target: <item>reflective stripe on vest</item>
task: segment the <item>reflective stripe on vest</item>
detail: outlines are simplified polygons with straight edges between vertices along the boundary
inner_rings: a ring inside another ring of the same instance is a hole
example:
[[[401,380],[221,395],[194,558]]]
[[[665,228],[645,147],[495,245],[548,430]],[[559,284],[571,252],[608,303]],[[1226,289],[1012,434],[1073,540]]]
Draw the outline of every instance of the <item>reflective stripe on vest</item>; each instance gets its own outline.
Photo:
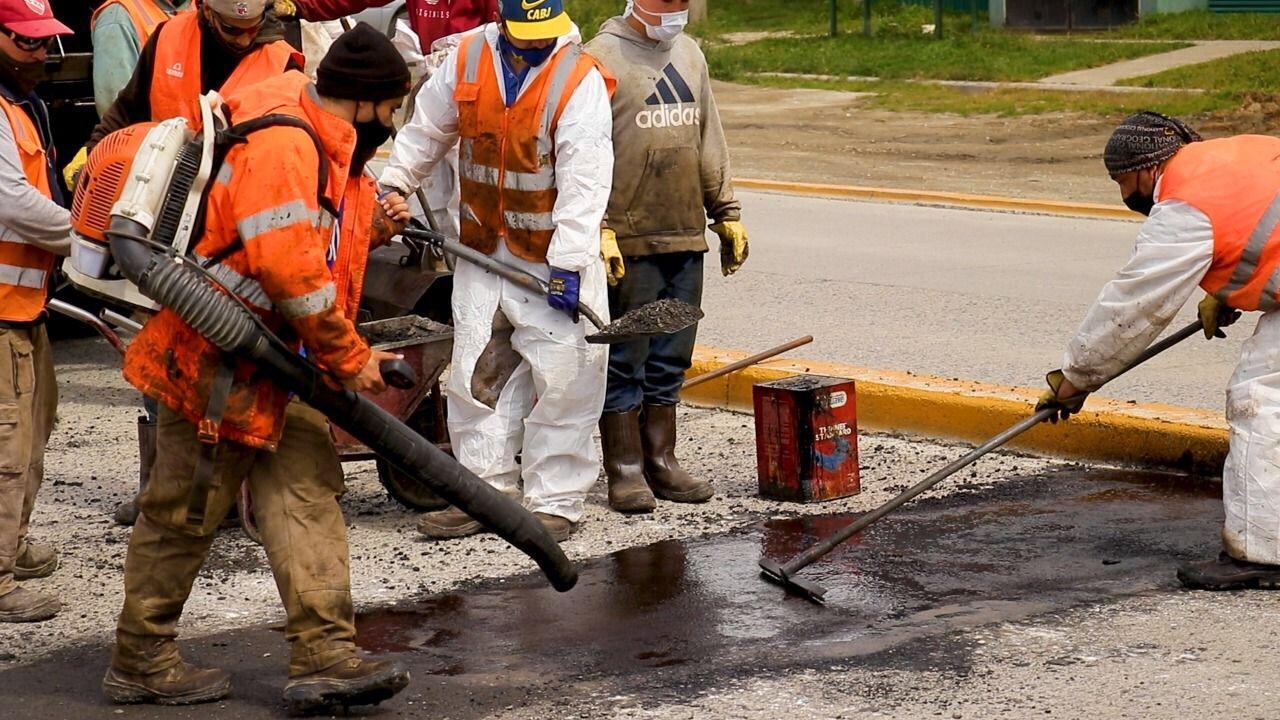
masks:
[[[91,30],[95,27],[99,17],[107,8],[118,5],[124,9],[133,24],[139,47],[144,46],[157,26],[169,18],[169,14],[163,10],[152,0],[109,0],[94,12],[91,21]]]
[[[1160,181],[1160,200],[1182,202],[1205,214],[1212,228],[1214,249],[1210,268],[1201,282],[1202,288],[1231,307],[1244,311],[1280,309],[1280,139],[1255,135],[1241,135],[1185,145],[1164,167]]]
[[[1227,284],[1213,294],[1219,299],[1226,303],[1229,297],[1242,289],[1257,272],[1264,253],[1280,222],[1280,193],[1271,202],[1261,218],[1251,232],[1240,259]],[[1259,299],[1259,310],[1266,311],[1277,309],[1280,305],[1277,299],[1277,294],[1280,290],[1280,268],[1277,268],[1270,276]]]
[[[195,261],[205,268],[222,287],[255,308],[267,312],[273,310],[273,304],[265,291],[257,281],[222,263],[209,264],[211,259],[194,252],[192,256]]]
[[[559,117],[575,90],[595,65],[576,42],[561,48],[514,102],[504,102],[494,55],[483,33],[466,37],[459,49],[458,87],[460,148],[459,173],[462,181],[461,242],[485,253],[494,252],[501,237],[514,255],[533,262],[543,262],[555,229],[553,210],[558,196],[554,163],[555,133]]]
[[[199,98],[206,90],[202,87],[201,54],[201,36],[198,13],[192,9],[178,13],[164,25],[156,46],[150,96],[151,120],[160,121],[183,116],[194,127],[199,124]],[[284,73],[292,61],[302,67],[305,60],[285,42],[277,41],[260,46],[240,60],[239,64],[218,91],[225,98],[238,89]]]
[[[0,264],[0,284],[32,289],[44,289],[49,273],[43,269]]]
[[[56,261],[55,255],[16,237],[7,229],[0,238],[0,320],[27,322],[37,319],[44,311],[47,298],[47,284]],[[47,198],[52,198],[46,152],[35,122],[22,107],[0,96],[0,106],[11,128],[17,150],[27,181]]]

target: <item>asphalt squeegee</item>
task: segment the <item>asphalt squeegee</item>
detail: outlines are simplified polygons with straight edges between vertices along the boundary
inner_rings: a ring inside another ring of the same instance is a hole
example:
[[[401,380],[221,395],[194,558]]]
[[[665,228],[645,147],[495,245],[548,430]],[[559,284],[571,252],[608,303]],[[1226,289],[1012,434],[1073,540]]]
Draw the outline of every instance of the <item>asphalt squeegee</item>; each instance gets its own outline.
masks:
[[[817,543],[785,563],[780,563],[766,557],[760,558],[761,575],[767,580],[784,587],[788,592],[822,603],[827,590],[819,585],[795,575],[815,562],[855,535],[900,507],[982,457],[1054,416],[1058,411],[1052,408],[1046,408],[1009,428],[967,454],[935,472],[884,504],[860,517],[829,537]],[[1202,330],[1203,324],[1199,319],[1150,347],[1135,360],[1114,376],[1113,380]]]

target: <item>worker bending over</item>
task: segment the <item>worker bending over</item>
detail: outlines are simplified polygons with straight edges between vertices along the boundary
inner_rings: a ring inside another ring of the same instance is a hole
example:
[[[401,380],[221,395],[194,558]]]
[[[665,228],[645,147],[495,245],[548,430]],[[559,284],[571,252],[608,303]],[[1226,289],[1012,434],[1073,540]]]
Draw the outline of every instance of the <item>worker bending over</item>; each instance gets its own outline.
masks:
[[[1198,306],[1206,337],[1221,336],[1219,328],[1234,322],[1240,311],[1262,311],[1254,336],[1244,344],[1239,364],[1227,389],[1226,416],[1230,426],[1230,446],[1223,477],[1225,524],[1222,534],[1223,550],[1215,560],[1179,567],[1178,577],[1186,587],[1218,590],[1243,587],[1280,588],[1280,425],[1273,421],[1280,407],[1280,259],[1280,139],[1251,134],[1206,141],[1180,121],[1150,111],[1128,117],[1110,137],[1103,159],[1127,206],[1147,216],[1128,264],[1105,288],[1067,348],[1062,369],[1049,374],[1050,388],[1038,407],[1059,409],[1062,418],[1079,411],[1087,395],[1136,359],[1157,337],[1199,287],[1208,294]]]

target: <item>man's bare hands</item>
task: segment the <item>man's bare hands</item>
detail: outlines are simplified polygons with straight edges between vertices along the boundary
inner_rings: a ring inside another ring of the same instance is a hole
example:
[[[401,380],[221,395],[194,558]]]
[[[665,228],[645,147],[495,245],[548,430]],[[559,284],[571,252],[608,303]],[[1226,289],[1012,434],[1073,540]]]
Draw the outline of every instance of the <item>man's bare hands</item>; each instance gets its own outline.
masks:
[[[405,227],[412,217],[407,200],[399,192],[389,191],[379,198],[380,209],[374,211],[372,230],[371,245],[375,248],[389,243],[391,238],[403,231]]]
[[[373,350],[368,361],[358,375],[343,380],[342,384],[347,389],[359,393],[379,394],[387,389],[387,385],[383,379],[380,370],[380,363],[385,360],[398,359],[403,359],[403,356],[395,353],[377,350]]]

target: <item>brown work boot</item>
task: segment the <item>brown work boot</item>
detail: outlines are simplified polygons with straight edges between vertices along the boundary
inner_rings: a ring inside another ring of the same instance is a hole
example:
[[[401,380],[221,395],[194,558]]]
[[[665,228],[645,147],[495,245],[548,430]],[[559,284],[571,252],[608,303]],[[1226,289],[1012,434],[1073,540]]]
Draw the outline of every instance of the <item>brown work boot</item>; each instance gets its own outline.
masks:
[[[608,483],[608,500],[610,508],[623,513],[650,513],[656,508],[656,500],[645,479],[640,434],[639,409],[628,412],[603,414],[599,424],[602,439],[603,463]]]
[[[139,416],[137,422],[137,428],[139,448],[139,485],[138,496],[145,489],[149,481],[152,464],[155,460],[157,441],[157,421],[146,416]],[[125,526],[131,526],[135,523],[138,514],[137,495],[135,497],[117,507],[113,517],[116,523]]]
[[[701,503],[713,498],[714,492],[709,482],[695,479],[682,469],[674,452],[676,441],[676,406],[645,405],[641,434],[644,457],[644,472],[649,485],[657,497],[674,502],[687,503]]]
[[[230,695],[231,685],[230,675],[223,670],[197,668],[185,662],[180,662],[169,669],[146,675],[127,673],[113,667],[108,670],[102,682],[103,692],[112,703],[125,704],[190,705],[220,700]]]
[[[61,603],[55,596],[27,589],[19,586],[14,590],[0,597],[0,622],[7,623],[14,623],[37,622],[48,620],[56,616],[61,608]]]
[[[436,539],[449,539],[465,537],[487,531],[485,527],[458,508],[451,506],[444,510],[426,513],[420,517],[417,526],[418,531],[429,538]]]
[[[576,529],[576,524],[563,517],[535,511],[534,515],[543,525],[556,542],[563,542],[569,538]]]
[[[353,656],[321,671],[293,678],[285,686],[283,697],[291,716],[308,715],[361,705],[376,705],[394,696],[408,685],[411,675],[400,663],[391,661],[375,661]]]
[[[50,546],[32,542],[28,538],[20,542],[13,572],[15,579],[20,580],[25,580],[48,577],[53,574],[58,567],[59,561],[57,552]]]

